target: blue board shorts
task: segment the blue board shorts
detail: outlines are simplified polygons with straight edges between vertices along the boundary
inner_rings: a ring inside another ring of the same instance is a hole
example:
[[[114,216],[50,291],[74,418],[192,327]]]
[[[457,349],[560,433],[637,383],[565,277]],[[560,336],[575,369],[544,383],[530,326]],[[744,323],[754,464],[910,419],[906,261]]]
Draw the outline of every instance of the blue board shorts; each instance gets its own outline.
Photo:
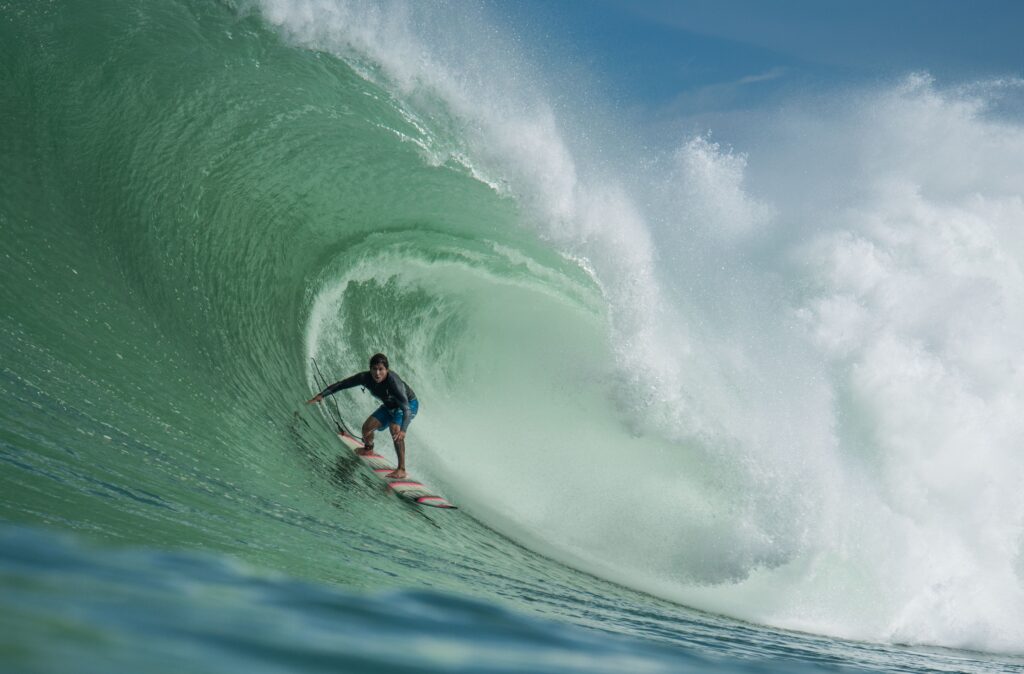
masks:
[[[401,428],[404,417],[404,411],[400,408],[396,408],[392,410],[382,405],[371,415],[380,422],[383,429],[388,429],[391,424],[396,424]],[[418,399],[410,400],[410,415],[409,424],[416,417],[418,410]]]

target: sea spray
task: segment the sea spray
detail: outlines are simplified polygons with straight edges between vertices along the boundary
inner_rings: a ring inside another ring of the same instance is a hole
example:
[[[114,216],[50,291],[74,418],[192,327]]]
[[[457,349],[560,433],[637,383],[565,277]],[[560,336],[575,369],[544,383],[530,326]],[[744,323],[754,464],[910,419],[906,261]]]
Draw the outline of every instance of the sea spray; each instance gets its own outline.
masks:
[[[1010,482],[1021,466],[1010,448],[1020,439],[1018,358],[1012,350],[1019,328],[1019,247],[1008,225],[1020,217],[1016,122],[985,117],[985,89],[966,97],[921,78],[848,95],[854,104],[838,114],[813,116],[797,107],[771,118],[776,146],[763,141],[744,154],[703,137],[685,139],[662,172],[641,169],[664,164],[619,159],[619,173],[586,160],[598,154],[562,126],[545,98],[559,73],[541,73],[499,38],[482,62],[505,58],[514,77],[478,78],[475,67],[450,58],[459,33],[435,41],[438,18],[426,19],[407,6],[400,11],[345,5],[346,21],[308,23],[322,5],[273,3],[265,13],[297,42],[369,59],[381,67],[378,81],[414,110],[425,101],[444,103],[460,135],[460,158],[518,202],[525,220],[566,254],[586,261],[607,304],[608,348],[618,374],[597,390],[569,377],[568,386],[587,390],[574,405],[579,424],[529,412],[521,421],[542,422],[570,470],[564,482],[619,493],[574,509],[572,490],[559,492],[513,442],[484,451],[487,464],[530,479],[519,488],[532,505],[506,511],[506,525],[552,554],[650,592],[758,621],[851,636],[1006,649],[1019,640],[1021,499]],[[794,137],[800,119],[807,119],[821,150]],[[632,475],[629,461],[640,455],[646,471]],[[461,456],[466,439],[451,439],[449,451]],[[971,599],[978,582],[998,590]],[[538,372],[537,390],[558,388]],[[544,435],[523,435],[531,447]],[[919,569],[944,559],[929,575]]]

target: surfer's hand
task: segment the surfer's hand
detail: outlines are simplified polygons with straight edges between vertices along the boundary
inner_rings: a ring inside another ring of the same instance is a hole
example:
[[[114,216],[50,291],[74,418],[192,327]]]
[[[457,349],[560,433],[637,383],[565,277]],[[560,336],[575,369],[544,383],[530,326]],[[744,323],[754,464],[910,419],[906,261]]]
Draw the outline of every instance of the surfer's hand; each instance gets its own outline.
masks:
[[[318,403],[322,401],[323,400],[323,396],[319,394],[318,394],[306,402],[308,403],[306,404]]]
[[[393,433],[392,437],[395,442],[399,442],[404,440],[406,433],[400,430]]]

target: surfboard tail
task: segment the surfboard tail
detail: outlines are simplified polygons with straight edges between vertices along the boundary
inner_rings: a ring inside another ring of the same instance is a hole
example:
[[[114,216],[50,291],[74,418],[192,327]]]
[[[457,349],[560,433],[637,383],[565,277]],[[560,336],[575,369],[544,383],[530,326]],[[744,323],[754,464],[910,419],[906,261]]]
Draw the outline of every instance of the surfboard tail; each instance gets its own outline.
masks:
[[[365,448],[364,444],[360,439],[342,430],[338,435],[339,439],[357,455],[373,472],[380,479],[386,482],[389,490],[406,500],[420,506],[444,509],[459,509],[446,499],[434,493],[427,487],[411,477],[396,479],[386,477],[395,469],[386,458],[376,453],[363,455],[357,452]]]

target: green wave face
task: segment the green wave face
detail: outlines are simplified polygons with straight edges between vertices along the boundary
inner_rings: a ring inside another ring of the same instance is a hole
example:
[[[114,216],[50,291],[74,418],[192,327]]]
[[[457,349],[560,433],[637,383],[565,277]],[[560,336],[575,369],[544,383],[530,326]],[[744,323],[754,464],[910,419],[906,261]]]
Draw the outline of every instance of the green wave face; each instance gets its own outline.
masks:
[[[31,6],[6,15],[0,27],[5,61],[4,140],[2,305],[4,468],[0,473],[0,516],[11,521],[55,525],[126,543],[219,549],[285,572],[370,586],[411,580],[388,551],[394,538],[418,540],[420,560],[449,559],[449,539],[440,540],[339,458],[342,450],[321,413],[302,404],[315,388],[310,356],[337,379],[364,368],[369,354],[384,350],[424,403],[409,443],[410,467],[455,499],[493,509],[524,498],[506,490],[493,502],[496,480],[533,431],[570,415],[595,413],[577,400],[569,413],[546,394],[553,382],[596,377],[608,369],[601,295],[589,276],[521,226],[517,206],[455,162],[433,164],[424,155],[430,133],[390,97],[334,56],[284,45],[256,16],[215,4],[153,2],[59,7]],[[376,405],[367,395],[339,394],[347,419],[356,426]],[[481,536],[471,520],[444,529],[454,537]],[[424,560],[421,578],[440,573]]]

